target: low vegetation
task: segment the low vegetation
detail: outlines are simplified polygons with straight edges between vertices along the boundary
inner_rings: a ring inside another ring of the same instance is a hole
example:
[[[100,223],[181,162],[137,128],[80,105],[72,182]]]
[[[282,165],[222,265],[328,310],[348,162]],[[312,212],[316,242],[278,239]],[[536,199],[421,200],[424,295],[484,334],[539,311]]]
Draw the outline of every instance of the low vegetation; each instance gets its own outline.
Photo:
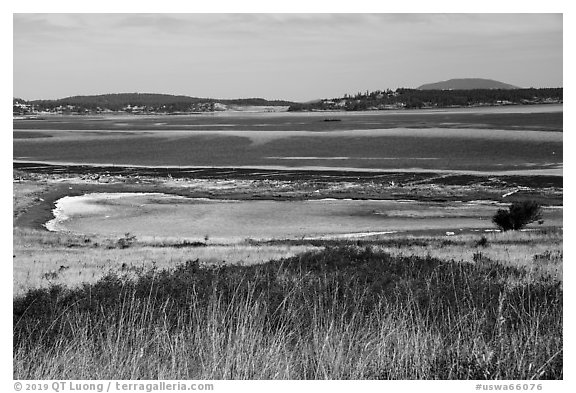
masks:
[[[44,231],[25,228],[15,228],[13,248],[13,295],[21,295],[32,289],[42,288],[57,284],[72,288],[88,283],[95,283],[109,272],[135,273],[154,267],[160,269],[171,268],[186,261],[199,259],[201,265],[238,264],[246,265],[263,263],[272,260],[291,257],[319,247],[310,245],[272,244],[208,244],[180,239],[151,239],[147,241],[132,239],[133,235],[118,237],[96,237]],[[538,252],[544,252],[549,248],[540,248]],[[62,266],[70,267],[61,271]]]
[[[172,269],[150,269],[139,273],[137,277],[112,272],[97,282],[72,289],[57,285],[29,291],[14,298],[14,379],[210,379],[231,378],[270,379],[274,378],[307,379],[563,379],[562,282],[553,276],[533,275],[524,267],[503,265],[484,255],[491,246],[489,242],[477,249],[473,262],[453,262],[429,257],[393,255],[371,247],[333,247],[259,265],[202,267],[195,259]],[[544,253],[538,255],[538,261],[550,261],[558,256]]]

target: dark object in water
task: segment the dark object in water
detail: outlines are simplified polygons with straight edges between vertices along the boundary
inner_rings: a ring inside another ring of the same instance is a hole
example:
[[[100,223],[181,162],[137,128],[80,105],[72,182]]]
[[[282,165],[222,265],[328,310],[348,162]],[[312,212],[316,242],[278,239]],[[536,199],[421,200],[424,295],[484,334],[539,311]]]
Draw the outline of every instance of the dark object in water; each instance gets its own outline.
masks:
[[[333,118],[326,118],[322,121],[327,122],[337,122],[341,121],[341,119]]]

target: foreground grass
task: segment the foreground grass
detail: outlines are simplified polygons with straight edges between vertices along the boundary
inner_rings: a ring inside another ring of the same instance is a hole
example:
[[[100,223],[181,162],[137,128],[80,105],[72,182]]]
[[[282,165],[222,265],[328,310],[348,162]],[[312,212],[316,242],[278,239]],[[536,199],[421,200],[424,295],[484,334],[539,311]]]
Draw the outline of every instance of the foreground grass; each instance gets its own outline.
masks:
[[[553,276],[529,275],[526,268],[502,265],[487,258],[478,258],[475,263],[444,261],[430,257],[396,256],[370,248],[335,247],[261,265],[203,268],[191,261],[171,270],[152,269],[133,279],[110,274],[95,283],[74,289],[58,286],[30,291],[14,299],[14,379],[242,379],[313,379],[540,379],[558,379],[563,377],[562,328],[562,283]]]

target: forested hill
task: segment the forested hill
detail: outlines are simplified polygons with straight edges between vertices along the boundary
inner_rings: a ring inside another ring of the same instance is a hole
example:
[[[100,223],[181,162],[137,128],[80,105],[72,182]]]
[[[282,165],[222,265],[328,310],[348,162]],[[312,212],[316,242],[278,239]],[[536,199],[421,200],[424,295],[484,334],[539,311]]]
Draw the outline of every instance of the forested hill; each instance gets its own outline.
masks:
[[[261,98],[229,99],[218,99],[202,98],[178,95],[143,93],[121,93],[119,94],[110,94],[83,96],[75,96],[54,100],[39,100],[27,101],[15,98],[13,102],[16,112],[18,108],[32,108],[36,111],[68,111],[80,113],[87,112],[115,111],[138,112],[159,112],[168,113],[179,112],[212,111],[224,109],[227,105],[240,106],[291,106],[294,102],[278,100],[268,100]]]
[[[425,90],[400,88],[395,90],[378,90],[371,92],[359,93],[338,98],[326,99],[308,103],[291,105],[288,111],[311,111],[334,110],[356,111],[365,110],[403,109],[424,108],[438,108],[482,106],[525,104],[561,103],[563,99],[563,88],[495,89],[449,90]]]

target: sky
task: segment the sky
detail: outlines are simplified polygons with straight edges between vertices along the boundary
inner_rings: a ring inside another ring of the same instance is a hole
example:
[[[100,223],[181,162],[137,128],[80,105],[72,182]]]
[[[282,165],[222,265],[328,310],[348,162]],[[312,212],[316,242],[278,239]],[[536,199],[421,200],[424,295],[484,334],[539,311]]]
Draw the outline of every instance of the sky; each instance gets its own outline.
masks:
[[[62,98],[67,96],[131,92],[173,94],[214,98],[236,98],[259,97],[303,102],[320,98],[339,97],[361,91],[403,87],[415,88],[423,84],[455,78],[488,78],[522,87],[563,87],[563,25],[562,14],[204,14],[46,14],[14,13],[13,18],[13,96],[29,100]]]

